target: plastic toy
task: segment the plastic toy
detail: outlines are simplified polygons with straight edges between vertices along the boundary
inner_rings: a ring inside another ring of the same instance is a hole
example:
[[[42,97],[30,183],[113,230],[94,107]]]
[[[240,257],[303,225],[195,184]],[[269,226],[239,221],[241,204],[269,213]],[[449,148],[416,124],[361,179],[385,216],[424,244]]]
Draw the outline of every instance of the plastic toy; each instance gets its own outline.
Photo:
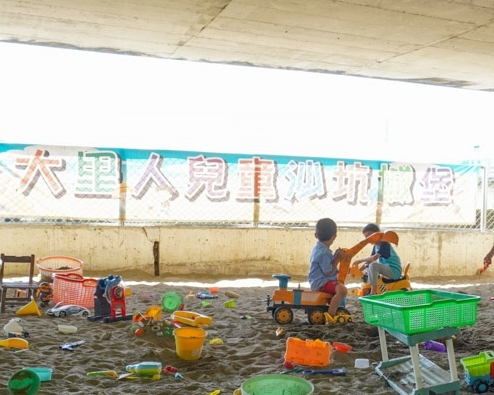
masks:
[[[281,336],[285,335],[285,330],[282,328],[280,327],[276,329],[276,333],[275,331],[277,337],[281,337]]]
[[[89,372],[88,371],[87,376],[111,376],[115,378],[118,378],[118,375],[115,371],[111,370],[107,370],[105,371],[97,371]]]
[[[235,308],[236,306],[235,300],[231,299],[232,300],[229,300],[225,302],[224,301],[224,306],[227,308]]]
[[[62,302],[58,302],[54,307],[47,310],[46,314],[50,316],[63,318],[67,316],[73,315],[77,315],[85,317],[88,317],[90,313],[89,309],[76,305],[61,305]]]
[[[125,301],[126,292],[125,288],[121,286],[122,277],[110,275],[106,278],[99,279],[94,293],[94,316],[88,317],[88,320],[93,321],[101,321],[105,323],[126,320],[131,320],[134,316],[131,314],[126,314],[126,299]]]
[[[125,291],[123,287],[117,285],[110,289],[110,314],[112,318],[117,318],[117,312],[120,312],[120,316],[126,316],[126,308]]]
[[[189,311],[175,311],[171,316],[172,320],[188,325],[196,327],[202,327],[209,326],[212,321],[212,317],[207,316],[199,314],[195,312]]]
[[[288,369],[278,372],[281,374],[298,373],[302,372],[305,369],[302,367],[295,367]]]
[[[137,328],[136,330],[135,328],[134,335],[137,336],[142,336],[145,332],[146,331],[142,328]]]
[[[171,291],[170,292],[166,292],[162,297],[162,304],[161,306],[164,311],[171,313],[175,311],[180,309],[183,304],[183,299],[182,297],[179,293]]]
[[[293,369],[297,366],[291,362],[285,360],[283,364],[284,367],[291,370],[292,369]]]
[[[299,365],[324,367],[330,365],[331,353],[332,348],[329,342],[326,342],[319,339],[312,340],[310,339],[303,340],[295,337],[289,337],[286,342],[286,350],[283,361]]]
[[[364,369],[369,368],[370,364],[369,359],[363,358],[358,358],[356,359],[355,360],[355,368],[362,369]]]
[[[28,338],[30,337],[29,332],[25,331],[24,331],[20,333],[12,333],[10,332],[7,334],[8,338]]]
[[[51,284],[47,282],[41,282],[35,293],[35,298],[37,298],[41,303],[39,304],[43,307],[48,305],[53,299],[53,289]]]
[[[154,380],[160,379],[161,375],[162,368],[162,364],[159,362],[142,362],[140,363],[126,366],[126,371],[137,377],[146,377],[151,378]]]
[[[29,345],[28,341],[24,339],[20,338],[9,338],[4,340],[0,340],[0,347],[11,348],[27,349]]]
[[[272,313],[273,317],[277,323],[282,325],[291,323],[294,316],[293,309],[303,309],[307,315],[310,324],[323,324],[326,322],[324,314],[328,310],[328,306],[331,299],[332,295],[322,292],[299,289],[287,290],[287,285],[288,281],[291,277],[287,275],[272,275],[279,280],[279,289],[275,290],[272,296],[267,296],[267,311]],[[351,314],[341,306],[340,312],[344,312],[348,315]]]
[[[37,394],[40,387],[41,382],[38,375],[33,371],[29,369],[23,369],[16,372],[9,378],[8,387],[10,394],[17,395],[33,395]]]
[[[81,340],[79,341],[66,343],[59,346],[60,349],[67,351],[74,351],[75,348],[85,343],[85,340]]]
[[[208,299],[217,299],[218,297],[218,295],[214,295],[209,291],[203,291],[196,293],[195,297],[198,299],[203,299],[201,300]]]
[[[76,326],[68,325],[58,325],[57,327],[59,332],[66,334],[71,334],[76,333],[78,328]]]
[[[337,376],[346,376],[346,369],[344,368],[333,368],[335,369],[317,370],[303,370],[302,373],[304,375],[323,374],[331,374]]]
[[[40,380],[40,382],[44,382],[51,381],[52,377],[53,369],[48,367],[37,366],[35,367],[27,367],[23,368],[23,370],[27,369],[32,371],[36,373],[38,376]]]
[[[267,296],[267,311],[272,313],[273,317],[278,324],[287,324],[293,321],[293,309],[303,309],[307,315],[309,323],[314,324],[325,324],[326,320],[323,313],[327,312],[332,295],[327,293],[316,291],[303,290],[299,288],[291,290],[287,289],[288,281],[291,277],[285,274],[272,275],[279,280],[279,289],[274,292],[272,296]],[[335,253],[335,258],[339,260],[339,268],[338,281],[344,283],[350,271],[350,267],[351,259],[363,248],[370,243],[374,243],[380,240],[397,243],[398,237],[396,233],[392,231],[380,232],[372,234],[349,249],[344,248],[338,249]],[[351,314],[342,306],[338,310],[344,317],[344,321],[351,321]]]
[[[484,393],[489,391],[489,387],[494,383],[494,352],[490,350],[488,351],[484,351],[475,356],[463,358],[460,361],[465,370],[464,379],[468,386],[472,388],[477,393]]]
[[[406,291],[412,290],[409,274],[410,263],[408,262],[403,269],[401,277],[395,280],[384,278],[386,277],[379,276],[377,286],[377,294],[381,294],[385,292],[401,290]],[[362,274],[362,281],[361,285],[353,290],[353,294],[359,297],[369,295],[371,290],[371,285],[367,281],[367,274],[357,271]],[[353,269],[352,275],[356,277],[358,276],[357,272]]]
[[[339,265],[338,282],[345,283],[347,275],[351,273],[350,266],[351,261],[353,257],[369,243],[375,243],[381,241],[385,241],[397,245],[399,239],[397,234],[393,231],[387,231],[385,232],[377,232],[369,236],[349,249],[343,248],[339,249],[335,252],[335,256],[339,259]]]
[[[154,305],[149,307],[143,315],[146,320],[153,321],[157,321],[161,320],[162,314],[162,309],[159,305]]]
[[[178,370],[176,367],[170,365],[166,365],[164,369],[163,367],[163,372],[165,373],[169,373],[174,374],[179,371]]]
[[[429,350],[438,351],[436,352],[441,352],[445,353],[447,351],[446,348],[445,344],[433,340],[429,340],[423,343],[424,349]]]
[[[23,333],[23,329],[21,325],[20,324],[20,318],[13,318],[9,320],[9,321],[3,328],[4,332],[7,336],[11,333],[17,334],[21,334]]]
[[[173,337],[173,328],[177,325],[173,325],[172,321],[166,320],[161,320],[162,310],[161,306],[150,306],[144,314],[140,313],[139,311],[135,311],[132,319],[134,323],[130,328],[137,337],[143,334],[149,329],[159,337],[166,335]]]
[[[361,243],[375,243],[378,241],[385,241],[393,244],[398,245],[399,239],[398,235],[392,231],[378,232],[371,235],[360,243],[353,247],[349,250],[344,250],[345,254],[344,259],[340,263],[340,274],[345,271],[342,267],[348,267],[352,258],[356,253],[355,251],[360,249],[363,247]],[[411,264],[408,262],[403,269],[402,276],[398,279],[394,280],[379,276],[377,287],[378,288],[377,293],[380,294],[390,291],[403,290],[410,290],[412,289],[408,272]],[[359,270],[359,268],[355,266],[348,269],[347,273],[356,278],[361,278],[362,282],[359,288],[354,289],[353,294],[359,297],[370,294],[371,286],[367,281],[367,274]],[[342,277],[345,281],[346,277]]]
[[[20,316],[24,315],[36,315],[41,316],[41,311],[40,311],[35,299],[32,297],[31,301],[17,310],[15,314]]]
[[[333,349],[340,352],[345,353],[347,353],[352,350],[352,347],[349,345],[344,343],[334,342],[332,344]]]
[[[328,312],[324,313],[325,320],[325,324],[327,325],[337,323],[353,322],[353,316],[349,315],[344,309],[340,309],[335,317],[331,317]]]

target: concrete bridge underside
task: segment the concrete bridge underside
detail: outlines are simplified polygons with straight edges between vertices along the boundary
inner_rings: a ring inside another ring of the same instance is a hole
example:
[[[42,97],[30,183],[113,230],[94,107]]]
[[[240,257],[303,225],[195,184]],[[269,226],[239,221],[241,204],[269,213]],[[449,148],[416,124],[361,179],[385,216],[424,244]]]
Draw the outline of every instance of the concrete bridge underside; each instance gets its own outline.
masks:
[[[21,43],[164,58],[300,70],[403,81],[477,90],[494,91],[494,2],[490,0],[290,0],[72,0],[2,0],[0,4],[0,41]]]

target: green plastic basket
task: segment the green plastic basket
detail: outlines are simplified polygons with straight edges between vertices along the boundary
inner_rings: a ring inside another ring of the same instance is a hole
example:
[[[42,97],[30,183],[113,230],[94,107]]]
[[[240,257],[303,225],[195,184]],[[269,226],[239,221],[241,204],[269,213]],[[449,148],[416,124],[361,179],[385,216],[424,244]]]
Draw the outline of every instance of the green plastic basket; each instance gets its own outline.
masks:
[[[481,352],[477,355],[460,359],[460,361],[466,372],[472,377],[481,376],[490,374],[491,368],[491,364],[494,363],[494,351],[487,351]]]
[[[408,335],[450,327],[461,327],[475,324],[477,317],[477,307],[480,297],[465,294],[434,290],[414,290],[410,291],[393,291],[378,295],[361,296],[358,300],[362,303],[364,319],[369,324],[392,330]]]

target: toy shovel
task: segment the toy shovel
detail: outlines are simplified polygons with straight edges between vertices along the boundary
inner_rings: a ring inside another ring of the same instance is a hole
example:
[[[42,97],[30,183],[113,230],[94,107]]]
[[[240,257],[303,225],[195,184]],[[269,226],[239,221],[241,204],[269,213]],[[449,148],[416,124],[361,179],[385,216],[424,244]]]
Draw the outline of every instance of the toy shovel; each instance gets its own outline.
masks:
[[[346,374],[346,369],[344,368],[334,368],[336,369],[318,370],[306,370],[302,371],[302,374],[331,374],[337,376],[345,376]]]
[[[344,284],[346,279],[347,274],[349,273],[350,265],[352,258],[362,249],[368,244],[371,243],[375,244],[375,243],[380,241],[384,241],[398,245],[399,239],[398,235],[393,231],[388,231],[384,232],[377,232],[370,235],[366,238],[350,248],[340,248],[335,251],[335,258],[338,258],[339,262],[338,282]],[[357,272],[357,274],[354,270],[352,276],[357,277],[361,275]]]

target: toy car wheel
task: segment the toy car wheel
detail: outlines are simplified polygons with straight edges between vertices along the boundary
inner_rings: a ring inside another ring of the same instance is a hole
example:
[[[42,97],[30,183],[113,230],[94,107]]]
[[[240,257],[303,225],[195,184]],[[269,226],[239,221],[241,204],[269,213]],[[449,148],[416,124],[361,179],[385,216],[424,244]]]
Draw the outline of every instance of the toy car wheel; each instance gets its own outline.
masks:
[[[337,316],[337,322],[339,323],[343,323],[347,320],[344,319],[346,318],[342,316]]]
[[[59,317],[64,318],[68,315],[67,314],[65,311],[60,311],[59,313]]]
[[[315,325],[324,325],[325,323],[324,310],[322,309],[313,309],[309,311],[308,316],[308,320],[310,324]]]
[[[162,329],[161,325],[156,324],[151,327],[151,331],[155,333],[161,332],[162,330]]]
[[[489,384],[487,381],[480,379],[476,381],[475,381],[472,387],[473,387],[473,390],[477,393],[486,393],[489,389]]]
[[[89,311],[85,310],[80,314],[84,317],[87,317],[89,315]]]
[[[293,321],[293,313],[291,309],[289,308],[283,307],[279,307],[275,310],[274,315],[274,317],[275,321],[279,324],[287,324]]]

